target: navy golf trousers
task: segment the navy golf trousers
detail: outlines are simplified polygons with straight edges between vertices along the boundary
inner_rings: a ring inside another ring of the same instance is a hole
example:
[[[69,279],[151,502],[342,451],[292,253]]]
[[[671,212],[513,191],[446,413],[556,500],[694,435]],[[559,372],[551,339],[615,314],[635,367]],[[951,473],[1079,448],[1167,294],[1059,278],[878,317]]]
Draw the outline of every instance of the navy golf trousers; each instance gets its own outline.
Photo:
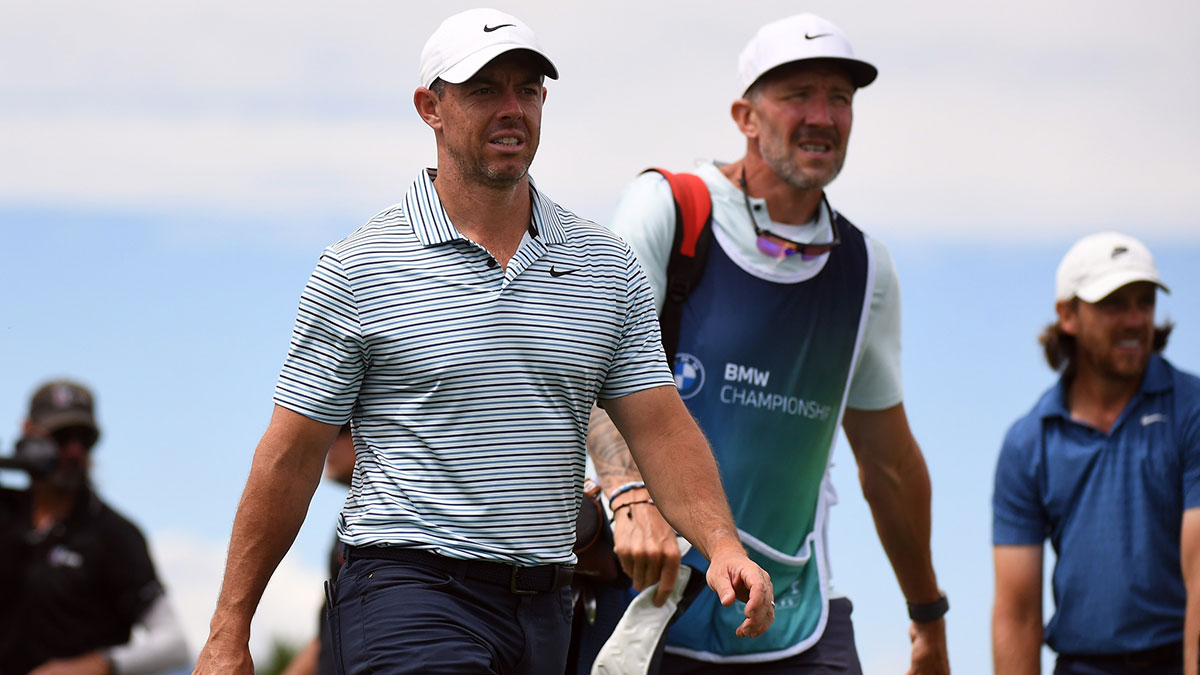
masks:
[[[412,562],[359,558],[352,555],[342,568],[330,599],[329,619],[339,675],[378,675],[455,673],[491,673],[499,675],[559,675],[564,672],[572,614],[570,587],[532,594],[513,593],[508,587]]]

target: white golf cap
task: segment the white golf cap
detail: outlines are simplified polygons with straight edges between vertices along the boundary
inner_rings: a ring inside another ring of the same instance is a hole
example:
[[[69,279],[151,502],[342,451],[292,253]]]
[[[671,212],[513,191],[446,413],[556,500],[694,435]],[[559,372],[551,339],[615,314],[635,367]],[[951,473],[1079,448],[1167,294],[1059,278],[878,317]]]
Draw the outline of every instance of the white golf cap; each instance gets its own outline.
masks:
[[[1150,251],[1138,239],[1116,232],[1105,232],[1087,236],[1075,243],[1066,254],[1058,267],[1056,279],[1056,300],[1063,301],[1077,297],[1088,303],[1095,303],[1125,285],[1140,281],[1152,282],[1168,293],[1169,289],[1162,283]]]
[[[817,59],[836,62],[845,67],[855,87],[865,87],[875,80],[878,72],[874,66],[854,57],[853,49],[845,35],[837,26],[825,19],[813,14],[806,13],[789,17],[764,25],[747,44],[739,57],[739,80],[744,92],[768,71],[792,62]]]
[[[477,8],[456,14],[444,20],[429,38],[422,51],[419,69],[419,86],[428,87],[438,78],[452,84],[459,84],[469,79],[494,58],[511,50],[527,50],[541,57],[544,75],[552,79],[558,79],[557,69],[543,52],[530,28],[514,16],[491,8]]]

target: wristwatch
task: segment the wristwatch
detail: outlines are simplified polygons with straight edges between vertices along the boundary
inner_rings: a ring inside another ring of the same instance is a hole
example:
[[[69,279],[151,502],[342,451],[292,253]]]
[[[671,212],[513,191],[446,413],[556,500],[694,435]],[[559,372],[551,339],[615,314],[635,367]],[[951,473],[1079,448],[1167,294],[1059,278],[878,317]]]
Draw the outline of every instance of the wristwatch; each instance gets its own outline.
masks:
[[[941,592],[938,599],[932,602],[926,603],[907,603],[908,614],[911,620],[919,623],[936,621],[944,616],[947,612],[949,608],[948,598],[944,592]]]

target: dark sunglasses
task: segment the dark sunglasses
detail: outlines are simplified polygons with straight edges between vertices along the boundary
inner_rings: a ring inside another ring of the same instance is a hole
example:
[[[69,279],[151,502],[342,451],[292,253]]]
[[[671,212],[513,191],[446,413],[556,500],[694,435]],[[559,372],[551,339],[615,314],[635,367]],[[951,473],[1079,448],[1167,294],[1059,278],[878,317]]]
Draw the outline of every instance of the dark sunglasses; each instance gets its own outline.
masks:
[[[90,450],[95,444],[98,439],[98,432],[88,427],[81,427],[66,427],[52,432],[51,436],[56,444],[61,448],[72,442],[78,442],[86,449]]]
[[[757,248],[764,254],[774,258],[785,258],[798,254],[807,260],[827,253],[841,242],[835,215],[823,192],[821,201],[828,213],[833,236],[831,241],[817,244],[797,242],[780,236],[758,226],[749,200],[744,166],[741,173],[740,184],[748,216],[757,236]]]

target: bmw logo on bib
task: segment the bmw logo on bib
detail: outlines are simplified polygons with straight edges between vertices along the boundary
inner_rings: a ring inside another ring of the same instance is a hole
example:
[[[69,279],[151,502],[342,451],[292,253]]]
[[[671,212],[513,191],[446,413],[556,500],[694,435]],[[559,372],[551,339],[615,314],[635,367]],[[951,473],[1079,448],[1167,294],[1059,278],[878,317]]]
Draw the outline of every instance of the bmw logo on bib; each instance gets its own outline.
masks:
[[[674,381],[682,399],[688,399],[697,394],[702,389],[705,378],[704,368],[701,362],[691,354],[680,353],[676,355],[674,366]]]

